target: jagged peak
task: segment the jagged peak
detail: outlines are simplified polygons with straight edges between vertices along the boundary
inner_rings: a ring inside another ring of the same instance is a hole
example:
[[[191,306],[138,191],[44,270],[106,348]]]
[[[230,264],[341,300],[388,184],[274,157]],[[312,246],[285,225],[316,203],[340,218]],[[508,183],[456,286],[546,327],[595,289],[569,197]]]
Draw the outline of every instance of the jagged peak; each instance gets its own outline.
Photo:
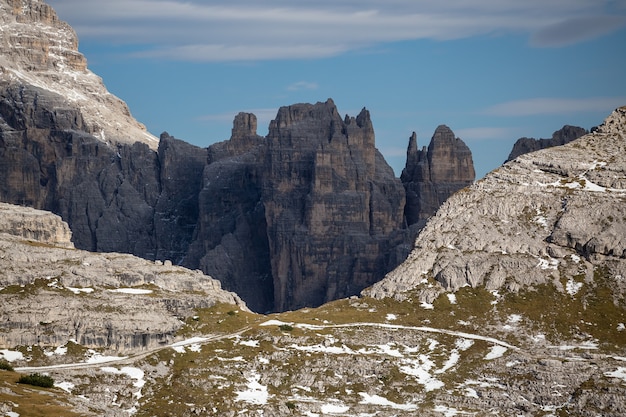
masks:
[[[623,135],[626,125],[626,106],[621,106],[613,111],[597,129],[600,133],[612,133],[621,132]]]
[[[109,93],[99,77],[87,69],[87,60],[78,50],[78,39],[73,29],[66,23],[59,20],[53,8],[41,1],[33,0],[0,0],[0,80],[9,88],[30,88],[36,91],[37,96],[42,93],[50,96],[53,101],[62,102],[65,107],[76,109],[81,113],[85,125],[79,127],[104,142],[111,145],[122,143],[144,142],[154,150],[158,145],[158,139],[149,133],[144,126],[132,117],[126,104],[118,98]]]

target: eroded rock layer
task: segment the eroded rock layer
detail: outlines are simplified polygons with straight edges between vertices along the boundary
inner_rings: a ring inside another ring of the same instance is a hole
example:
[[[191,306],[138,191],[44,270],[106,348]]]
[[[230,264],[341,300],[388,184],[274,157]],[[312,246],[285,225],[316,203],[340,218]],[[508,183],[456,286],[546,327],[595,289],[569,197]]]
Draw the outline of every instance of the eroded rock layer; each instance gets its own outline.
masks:
[[[611,289],[621,301],[626,293],[623,277],[626,271],[626,106],[613,112],[594,132],[565,145],[523,155],[494,171],[467,189],[452,196],[422,230],[407,261],[366,292],[377,297],[392,296],[403,298],[407,291],[417,290],[422,300],[432,300],[443,290],[455,291],[464,286],[484,286],[489,290],[507,289],[512,291],[549,283],[564,292],[574,285],[594,285],[594,272],[601,268],[610,278]],[[430,277],[438,282],[437,286],[427,283]],[[572,277],[585,278],[576,283]]]

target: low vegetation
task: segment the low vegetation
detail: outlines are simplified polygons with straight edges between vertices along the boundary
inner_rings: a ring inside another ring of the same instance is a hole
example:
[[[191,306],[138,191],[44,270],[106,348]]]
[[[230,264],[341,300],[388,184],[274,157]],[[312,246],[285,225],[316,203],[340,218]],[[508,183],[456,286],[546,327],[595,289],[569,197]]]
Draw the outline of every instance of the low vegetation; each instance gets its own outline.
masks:
[[[44,375],[37,373],[26,375],[21,376],[17,382],[21,384],[26,384],[46,388],[52,388],[54,385],[54,379],[48,375]]]

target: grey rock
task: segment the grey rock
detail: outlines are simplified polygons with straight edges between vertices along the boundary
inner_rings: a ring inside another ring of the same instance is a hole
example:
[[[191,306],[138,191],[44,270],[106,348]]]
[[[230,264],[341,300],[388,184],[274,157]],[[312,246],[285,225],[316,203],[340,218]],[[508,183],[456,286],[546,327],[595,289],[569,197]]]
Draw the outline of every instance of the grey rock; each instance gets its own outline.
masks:
[[[454,133],[446,125],[441,125],[436,130],[428,147],[418,151],[417,138],[415,131],[409,140],[406,165],[401,174],[401,179],[406,191],[406,199],[405,216],[409,225],[419,224],[431,217],[446,199],[455,192],[473,183],[475,175],[471,151],[461,139],[455,137]]]
[[[499,168],[468,188],[455,194],[446,201],[417,237],[414,249],[406,261],[364,293],[376,297],[394,296],[403,299],[403,293],[420,287],[420,280],[433,276],[443,289],[454,291],[466,285],[474,287],[483,285],[488,289],[506,288],[515,291],[525,287],[550,282],[563,289],[561,283],[576,274],[584,273],[587,282],[593,282],[593,267],[606,267],[613,276],[621,276],[626,267],[626,158],[626,107],[621,107],[613,112],[597,130],[568,144],[523,155]],[[613,288],[618,294],[624,289]]]
[[[506,161],[507,162],[512,160],[523,154],[551,147],[563,145],[577,139],[589,132],[585,129],[577,126],[566,125],[559,130],[554,132],[550,139],[537,139],[524,137],[517,140],[514,145]]]
[[[99,254],[74,249],[69,241],[69,228],[55,215],[37,210],[2,204],[0,210],[2,217],[0,224],[0,266],[3,272],[0,277],[1,316],[3,321],[3,331],[0,335],[0,346],[33,345],[60,346],[72,339],[85,346],[124,352],[152,348],[173,342],[177,331],[184,324],[181,320],[194,314],[197,308],[209,307],[217,303],[229,303],[246,310],[245,305],[237,295],[222,290],[219,282],[205,275],[166,263],[162,265],[129,255],[113,253]],[[134,290],[144,290],[135,295]]]

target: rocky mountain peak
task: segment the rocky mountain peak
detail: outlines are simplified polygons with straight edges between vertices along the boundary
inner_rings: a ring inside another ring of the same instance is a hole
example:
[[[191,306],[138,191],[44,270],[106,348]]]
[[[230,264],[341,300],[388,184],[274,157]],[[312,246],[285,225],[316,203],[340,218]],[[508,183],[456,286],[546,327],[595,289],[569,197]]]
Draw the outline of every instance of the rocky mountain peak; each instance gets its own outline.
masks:
[[[77,36],[70,26],[58,18],[52,7],[39,0],[0,0],[0,102],[3,108],[23,109],[15,114],[7,114],[0,110],[0,129],[48,128],[53,124],[58,129],[70,129],[84,131],[109,144],[143,142],[155,150],[158,145],[158,139],[147,132],[145,128],[132,117],[126,104],[108,92],[101,79],[87,69],[86,59],[78,50]],[[38,106],[50,108],[44,114],[38,114]],[[34,119],[29,118],[32,113],[39,116]]]
[[[594,268],[606,268],[610,277],[626,276],[626,106],[613,112],[595,131],[567,144],[523,155],[497,169],[462,192],[452,195],[429,221],[416,240],[414,249],[405,262],[367,293],[376,296],[394,295],[401,298],[406,291],[416,291],[423,300],[432,300],[443,290],[455,291],[464,286],[483,286],[490,290],[504,289],[514,291],[527,287],[550,283],[563,293],[574,275],[583,277],[584,285],[594,285]],[[624,297],[624,287],[620,282],[611,284],[618,297]],[[425,284],[432,277],[439,285]]]
[[[536,151],[542,149],[563,145],[577,139],[589,132],[585,129],[577,126],[566,125],[554,132],[550,139],[537,139],[524,137],[517,140],[514,145],[511,152],[507,158],[507,162],[510,161],[523,154]]]
[[[475,173],[471,151],[461,139],[457,138],[451,129],[444,125],[439,125],[435,131],[427,148],[418,149],[417,136],[414,131],[410,138],[407,150],[407,162],[401,175],[401,179],[406,191],[407,199],[405,214],[409,225],[422,222],[434,214],[438,207],[453,193],[471,184],[475,178]]]
[[[240,112],[234,119],[233,123],[233,127],[231,137],[232,140],[236,140],[244,138],[257,136],[257,116],[251,113]]]

